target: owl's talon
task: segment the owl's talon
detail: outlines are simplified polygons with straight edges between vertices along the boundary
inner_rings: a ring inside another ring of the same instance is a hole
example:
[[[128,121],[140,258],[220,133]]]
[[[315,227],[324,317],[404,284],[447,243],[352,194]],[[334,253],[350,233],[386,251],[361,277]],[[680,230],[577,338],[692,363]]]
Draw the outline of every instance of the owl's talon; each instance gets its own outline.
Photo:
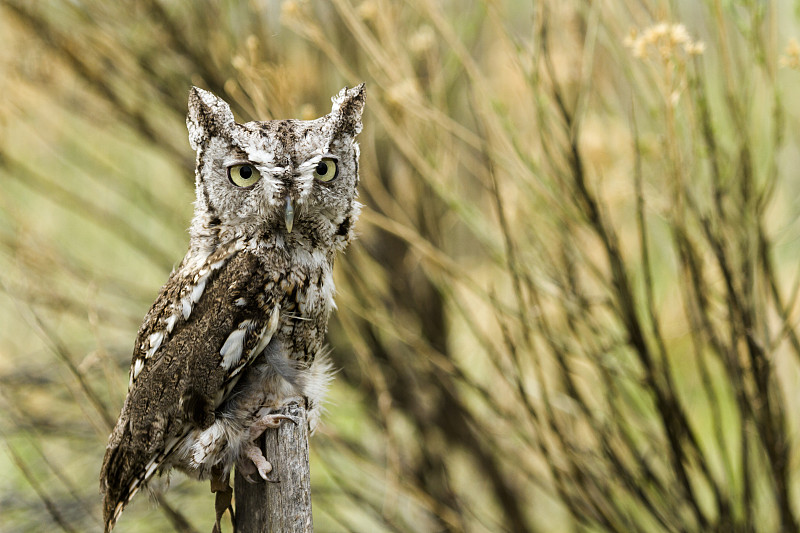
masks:
[[[293,416],[276,413],[270,413],[272,414],[263,415],[250,426],[249,437],[251,441],[256,439],[262,435],[267,428],[278,428],[282,420],[291,420],[296,426],[300,422],[298,418]]]
[[[272,465],[266,460],[259,447],[252,444],[249,444],[245,450],[245,456],[252,461],[252,464],[258,472],[259,476],[265,481],[269,481],[268,475],[272,470]]]

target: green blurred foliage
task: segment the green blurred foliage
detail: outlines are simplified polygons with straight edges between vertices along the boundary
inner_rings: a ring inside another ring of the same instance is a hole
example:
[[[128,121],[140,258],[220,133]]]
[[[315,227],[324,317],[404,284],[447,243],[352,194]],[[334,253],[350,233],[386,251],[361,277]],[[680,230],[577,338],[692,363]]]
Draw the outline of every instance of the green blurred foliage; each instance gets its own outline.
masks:
[[[315,524],[318,531],[797,531],[800,512],[797,423],[800,346],[795,326],[798,318],[798,105],[792,91],[800,75],[799,25],[790,2],[706,1],[360,1],[0,0],[0,473],[0,531],[100,531],[97,475],[107,436],[124,398],[131,347],[138,325],[171,269],[185,253],[193,192],[193,159],[184,127],[186,96],[193,83],[229,100],[239,120],[320,116],[340,87],[367,81],[368,101],[363,134],[360,237],[337,264],[338,310],[328,333],[338,371],[323,427],[311,441]],[[206,531],[214,521],[208,486],[174,475],[167,493],[156,486],[157,507],[141,495],[122,517],[116,531]]]

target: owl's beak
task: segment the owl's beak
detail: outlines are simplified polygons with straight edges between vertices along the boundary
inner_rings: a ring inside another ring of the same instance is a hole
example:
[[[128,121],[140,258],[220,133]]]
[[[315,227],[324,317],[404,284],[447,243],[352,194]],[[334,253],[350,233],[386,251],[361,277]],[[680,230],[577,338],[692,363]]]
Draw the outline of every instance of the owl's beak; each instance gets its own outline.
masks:
[[[294,219],[294,209],[291,197],[287,196],[285,207],[285,224],[287,232],[291,233],[292,231]]]

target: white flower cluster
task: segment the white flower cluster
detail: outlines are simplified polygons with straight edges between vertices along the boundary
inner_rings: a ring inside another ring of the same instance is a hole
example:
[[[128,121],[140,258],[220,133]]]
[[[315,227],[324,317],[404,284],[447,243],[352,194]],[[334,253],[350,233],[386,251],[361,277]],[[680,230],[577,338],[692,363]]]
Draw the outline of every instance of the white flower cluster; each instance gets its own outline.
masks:
[[[682,49],[687,55],[701,55],[705,49],[705,44],[701,41],[692,40],[684,24],[670,24],[662,22],[644,29],[640,35],[636,30],[632,30],[629,36],[625,37],[624,44],[632,50],[632,54],[638,58],[646,58],[650,50],[654,50],[665,60],[675,55],[677,50]]]

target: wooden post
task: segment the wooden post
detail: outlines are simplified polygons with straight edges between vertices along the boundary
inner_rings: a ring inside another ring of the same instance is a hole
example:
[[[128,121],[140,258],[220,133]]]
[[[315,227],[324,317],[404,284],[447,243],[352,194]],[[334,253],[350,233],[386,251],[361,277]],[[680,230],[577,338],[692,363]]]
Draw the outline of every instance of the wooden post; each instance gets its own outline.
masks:
[[[301,423],[295,424],[290,421],[283,421],[278,429],[267,429],[260,439],[260,445],[265,457],[272,465],[273,469],[269,476],[277,483],[263,482],[256,473],[254,477],[259,479],[254,483],[250,483],[236,471],[235,478],[236,533],[279,533],[284,532],[313,533],[308,441],[308,432],[305,406],[292,403],[284,409],[283,413],[297,418]]]

